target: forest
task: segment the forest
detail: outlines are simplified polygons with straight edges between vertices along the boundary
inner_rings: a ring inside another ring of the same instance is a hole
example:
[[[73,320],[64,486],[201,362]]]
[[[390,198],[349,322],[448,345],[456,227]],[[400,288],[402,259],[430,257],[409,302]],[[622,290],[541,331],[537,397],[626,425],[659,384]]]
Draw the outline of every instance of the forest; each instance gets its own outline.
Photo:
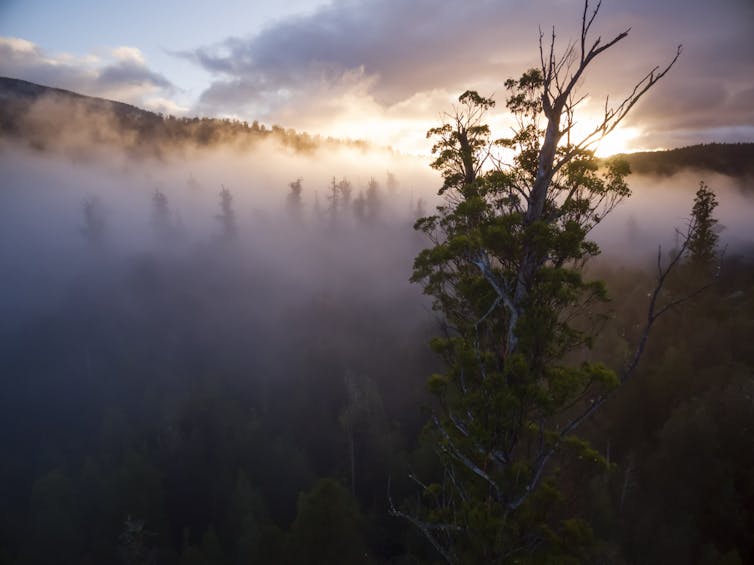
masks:
[[[320,146],[348,146],[365,149],[370,144],[361,140],[344,140],[301,133],[275,125],[267,126],[256,121],[249,123],[237,119],[198,117],[180,117],[156,113],[123,103],[84,95],[8,77],[0,77],[0,130],[6,138],[11,138],[40,151],[64,143],[71,148],[99,143],[116,146],[132,155],[155,156],[196,146],[203,147],[220,144],[233,144],[247,149],[270,138],[294,151],[309,152]],[[86,133],[84,140],[73,135],[76,131]]]
[[[598,160],[590,140],[600,140],[677,61],[655,69],[580,142],[570,141],[576,103],[569,92],[592,59],[623,37],[590,49],[585,41],[599,6],[582,20],[581,56],[571,68],[555,57],[555,35],[541,66],[507,82],[497,101],[469,89],[428,136],[434,144],[431,164],[362,142],[329,140],[276,127],[207,118],[177,118],[12,79],[2,79],[0,102],[0,260],[4,288],[0,296],[0,565],[152,565],[510,563],[668,564],[736,565],[754,562],[754,347],[754,198],[750,144],[712,144]],[[486,121],[498,103],[519,119],[510,138],[494,140]],[[506,167],[489,157],[497,148],[514,155]]]
[[[705,170],[738,177],[754,177],[754,143],[721,144],[717,143],[710,143],[660,152],[639,152],[623,155],[629,162],[634,173],[643,174],[666,175],[672,175],[684,169],[697,169],[702,175]]]
[[[389,500],[409,503],[418,493],[409,475],[431,474],[439,460],[421,432],[434,401],[425,383],[442,365],[427,344],[438,329],[426,302],[407,280],[412,259],[427,242],[411,226],[423,210],[390,204],[406,191],[394,174],[361,187],[334,177],[315,203],[300,179],[275,189],[280,194],[277,216],[243,213],[229,188],[205,188],[207,228],[196,235],[175,220],[173,192],[140,191],[144,243],[128,245],[118,239],[116,210],[107,211],[107,196],[72,199],[70,225],[39,236],[39,252],[24,250],[35,243],[11,222],[11,214],[51,215],[37,200],[25,207],[5,207],[2,253],[7,266],[1,344],[3,365],[0,542],[2,563],[433,563],[438,558],[420,534],[390,514]],[[574,562],[647,563],[748,563],[754,555],[754,488],[750,442],[753,394],[754,271],[751,245],[724,250],[722,232],[720,274],[710,288],[665,316],[655,328],[635,378],[586,426],[584,435],[604,459],[599,465],[565,457],[557,466],[558,499],[538,529],[577,516],[591,527],[571,532],[578,545],[553,534],[548,543]],[[604,323],[591,355],[617,368],[636,341],[653,275],[651,260],[624,263],[604,256],[590,268],[610,289]],[[61,251],[45,239],[61,233],[71,241]],[[32,275],[43,261],[58,275]],[[685,190],[689,214],[694,186]],[[55,171],[35,182],[54,182]],[[192,179],[175,194],[190,192]]]

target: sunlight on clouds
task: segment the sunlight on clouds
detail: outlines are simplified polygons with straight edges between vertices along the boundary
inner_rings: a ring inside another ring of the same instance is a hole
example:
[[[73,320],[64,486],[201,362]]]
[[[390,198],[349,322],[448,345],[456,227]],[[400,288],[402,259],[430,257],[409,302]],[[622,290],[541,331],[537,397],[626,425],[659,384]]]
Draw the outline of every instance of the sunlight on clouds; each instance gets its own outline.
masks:
[[[632,127],[619,127],[598,143],[595,149],[596,155],[600,157],[606,157],[620,153],[626,153],[640,149],[634,146],[632,142],[640,136],[641,132],[638,128]]]
[[[162,113],[167,115],[182,116],[187,114],[190,108],[186,106],[181,106],[173,100],[163,97],[154,97],[145,100],[144,104],[146,108],[155,112]]]
[[[361,136],[365,130],[400,152],[429,155],[433,143],[424,137],[427,130],[440,124],[452,110],[457,98],[446,92],[435,91],[431,95],[420,93],[392,108],[382,112],[379,116],[361,120],[369,129],[361,129]],[[620,126],[592,147],[598,157],[602,157],[646,149],[638,144],[644,131],[638,127]],[[513,118],[508,111],[493,111],[486,116],[486,123],[490,126],[493,139],[509,137],[514,126]],[[590,130],[585,126],[575,128],[576,139]],[[592,128],[594,120],[585,120]],[[510,155],[502,155],[503,159],[512,157]]]
[[[364,116],[335,120],[322,132],[326,135],[342,138],[357,139],[365,139],[378,146],[388,146],[399,152],[407,154],[425,154],[429,152],[428,145],[423,135],[417,136],[415,132],[424,130],[426,124],[413,122],[408,120],[386,118],[376,115]]]
[[[377,146],[384,146],[405,154],[426,156],[430,153],[432,142],[426,139],[426,131],[438,124],[457,99],[457,95],[439,89],[417,93],[391,106],[381,105],[369,92],[369,86],[375,77],[362,76],[360,80],[352,80],[341,92],[323,86],[305,98],[297,97],[290,100],[270,116],[273,122],[291,125],[297,129],[334,137],[366,140]]]
[[[620,125],[600,141],[598,134],[595,138],[596,142],[587,147],[593,150],[598,157],[606,157],[620,153],[626,153],[643,149],[636,146],[636,142],[641,136],[643,131],[640,127]],[[591,107],[587,104],[578,114],[571,133],[571,142],[578,143],[598,128],[604,117],[601,108],[595,106]]]
[[[378,146],[388,146],[401,153],[427,156],[431,153],[432,141],[425,138],[427,130],[440,124],[452,110],[456,97],[444,91],[434,91],[430,93],[419,93],[391,107],[383,107],[370,96],[361,92],[351,92],[323,101],[310,100],[305,119],[297,121],[297,128],[327,136],[367,140]],[[592,147],[600,157],[640,150],[634,143],[641,138],[642,130],[636,127],[619,127],[599,143]],[[494,139],[511,135],[512,119],[508,112],[492,112],[486,117]],[[277,119],[286,122],[286,117],[293,117],[291,107],[276,115]],[[585,125],[575,128],[575,139],[589,131]],[[294,105],[301,111],[300,100],[294,100]],[[323,105],[328,107],[328,111],[323,111]]]
[[[369,139],[379,145],[389,146],[402,153],[420,155],[427,155],[431,152],[432,141],[426,139],[426,131],[435,126],[442,120],[444,111],[452,105],[456,97],[443,90],[433,90],[433,91],[417,93],[405,100],[386,108],[377,103],[370,97],[369,104],[365,106],[363,97],[349,101],[350,112],[337,121],[337,129],[349,137],[359,137]]]
[[[190,109],[172,99],[176,92],[175,86],[164,76],[152,69],[139,47],[121,46],[109,49],[100,49],[98,53],[74,54],[65,52],[49,53],[33,42],[23,39],[11,37],[0,37],[0,76],[6,76],[44,85],[69,90],[89,96],[96,96],[145,107],[158,112],[175,115],[185,115]]]
[[[141,65],[145,65],[146,61],[141,51],[137,47],[122,46],[115,48],[111,51],[112,55],[116,60],[134,63]]]
[[[0,46],[5,45],[13,51],[20,53],[32,54],[37,52],[38,48],[34,43],[24,39],[12,37],[0,37]]]

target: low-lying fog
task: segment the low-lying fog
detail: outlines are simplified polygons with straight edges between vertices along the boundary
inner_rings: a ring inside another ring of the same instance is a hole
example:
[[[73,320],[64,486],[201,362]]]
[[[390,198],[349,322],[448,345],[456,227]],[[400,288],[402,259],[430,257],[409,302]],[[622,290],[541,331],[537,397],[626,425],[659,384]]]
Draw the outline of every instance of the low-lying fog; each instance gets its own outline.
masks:
[[[396,329],[415,328],[431,319],[419,289],[408,284],[413,257],[426,242],[423,235],[412,231],[413,220],[436,205],[439,177],[421,158],[348,148],[302,154],[268,143],[244,152],[234,148],[198,149],[164,159],[133,159],[105,149],[74,157],[60,152],[37,152],[7,145],[0,151],[3,179],[0,194],[0,262],[3,268],[3,291],[0,297],[0,329],[9,332],[59,306],[77,287],[84,295],[103,285],[109,288],[108,309],[115,302],[133,300],[138,286],[122,287],[133,272],[158,273],[160,268],[173,269],[165,284],[174,295],[189,292],[198,309],[185,313],[195,324],[212,323],[219,332],[224,315],[202,305],[204,293],[226,293],[228,312],[241,319],[245,315],[270,344],[290,330],[291,319],[302,338],[318,330],[290,313],[317,304],[351,309],[363,307],[373,315],[393,316],[388,325]],[[633,193],[591,234],[603,247],[602,261],[641,263],[655,255],[658,243],[668,250],[677,241],[674,228],[684,229],[700,179],[718,194],[722,243],[732,252],[751,249],[754,238],[754,191],[744,191],[740,181],[723,176],[683,173],[669,178],[629,177]],[[330,185],[346,180],[349,184],[334,203]],[[232,198],[223,212],[220,193],[224,187]],[[298,197],[290,184],[301,179]]]
[[[3,265],[5,291],[0,299],[3,313],[24,307],[39,307],[77,276],[99,277],[120,258],[144,254],[160,257],[193,256],[197,262],[220,252],[235,253],[236,269],[257,271],[280,291],[282,302],[297,300],[288,287],[297,287],[297,292],[336,292],[340,285],[360,285],[362,295],[376,299],[384,293],[406,290],[412,255],[419,245],[411,227],[418,209],[427,209],[436,184],[434,173],[415,160],[377,152],[367,154],[355,149],[344,149],[336,155],[299,154],[277,147],[259,148],[244,154],[232,149],[204,150],[190,156],[165,160],[134,160],[104,151],[86,159],[7,148],[0,153],[3,183],[0,193],[0,259]],[[220,198],[222,187],[229,191],[237,236],[232,243],[225,240]],[[88,233],[86,209],[103,225],[100,234]],[[351,189],[338,190],[339,202],[332,203],[332,180],[339,184],[346,178]],[[300,179],[300,196],[296,198],[290,185]],[[155,194],[163,195],[163,212],[159,212]]]
[[[425,423],[418,406],[427,401],[425,379],[440,363],[426,345],[438,330],[427,299],[408,281],[414,256],[428,241],[411,228],[416,216],[433,210],[440,178],[420,159],[350,149],[302,154],[267,145],[245,153],[232,149],[199,150],[161,159],[131,159],[104,149],[86,157],[5,147],[0,147],[0,263],[3,272],[0,299],[0,348],[3,393],[0,397],[0,439],[23,469],[6,473],[32,480],[53,469],[139,437],[158,437],[177,420],[184,402],[207,397],[202,387],[221,387],[230,398],[241,398],[242,409],[262,414],[263,425],[285,445],[305,446],[307,457],[323,477],[331,475],[341,449],[342,415],[353,380],[374,383],[385,422],[398,422],[410,439]],[[605,249],[600,261],[640,265],[655,254],[658,242],[672,247],[675,226],[683,227],[700,179],[692,173],[664,179],[631,178],[634,193],[593,234]],[[703,179],[719,194],[723,242],[731,252],[752,248],[754,199],[731,179],[711,175]],[[284,524],[294,516],[297,494],[307,483],[298,479],[270,504]],[[24,507],[30,484],[17,490],[16,508]],[[382,454],[380,468],[369,462],[381,482],[389,471]],[[261,482],[268,491],[276,493],[277,471]],[[287,468],[293,455],[284,450],[275,461]],[[338,191],[334,202],[330,188],[334,176]]]
[[[0,149],[0,166],[3,178],[0,193],[0,258],[4,267],[5,303],[11,288],[28,291],[30,283],[55,281],[76,272],[92,246],[86,235],[85,207],[93,202],[104,225],[98,254],[123,254],[145,252],[191,252],[192,246],[208,245],[222,234],[219,191],[224,187],[231,193],[240,246],[272,263],[283,279],[302,277],[314,285],[349,273],[372,272],[381,286],[395,281],[379,260],[395,255],[409,258],[422,239],[409,228],[420,211],[432,212],[440,179],[421,159],[384,152],[347,149],[301,154],[269,144],[246,152],[230,149],[197,150],[188,155],[161,160],[133,159],[104,150],[86,158],[7,147]],[[684,229],[700,179],[716,192],[720,204],[715,213],[720,222],[722,242],[732,249],[746,248],[754,242],[754,188],[742,186],[741,180],[710,173],[686,172],[669,177],[629,176],[633,195],[618,206],[591,235],[602,245],[604,258],[617,261],[631,260],[653,254],[657,244],[673,245],[675,228]],[[331,190],[332,180],[350,182],[350,202],[338,204],[337,218],[333,217]],[[157,191],[165,196],[167,225],[174,233],[158,233],[154,196]],[[346,248],[343,264],[331,264],[320,254]],[[301,179],[300,205],[292,202],[290,183]],[[400,280],[408,278],[410,261],[404,265]],[[371,196],[367,195],[371,180],[377,182]]]
[[[719,222],[721,245],[732,253],[751,253],[754,246],[754,179],[737,179],[707,171],[685,171],[674,175],[654,177],[638,175],[630,175],[627,180],[632,191],[631,197],[625,200],[593,231],[592,236],[601,246],[605,261],[641,261],[655,254],[659,244],[666,250],[679,242],[676,229],[683,233],[687,230],[695,193],[702,180],[716,193],[719,205],[713,213]]]

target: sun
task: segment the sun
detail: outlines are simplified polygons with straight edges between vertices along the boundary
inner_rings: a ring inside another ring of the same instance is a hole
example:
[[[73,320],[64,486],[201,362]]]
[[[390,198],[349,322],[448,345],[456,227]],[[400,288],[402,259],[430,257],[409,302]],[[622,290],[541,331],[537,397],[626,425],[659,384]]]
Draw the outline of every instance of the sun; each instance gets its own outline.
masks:
[[[638,137],[640,132],[637,128],[629,127],[619,127],[609,134],[596,145],[595,154],[599,157],[608,157],[615,154],[631,152],[636,149],[631,142]]]

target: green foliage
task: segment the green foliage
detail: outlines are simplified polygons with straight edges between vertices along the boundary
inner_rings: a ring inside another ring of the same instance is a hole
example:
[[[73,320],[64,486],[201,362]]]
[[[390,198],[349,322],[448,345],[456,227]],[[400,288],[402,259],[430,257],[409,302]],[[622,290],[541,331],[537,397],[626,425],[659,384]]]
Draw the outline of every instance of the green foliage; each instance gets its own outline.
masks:
[[[216,532],[213,526],[209,526],[202,536],[199,546],[192,546],[186,543],[180,561],[181,565],[212,565],[226,562],[224,558],[222,548]]]
[[[717,247],[719,238],[716,228],[718,221],[713,217],[713,213],[718,204],[717,197],[704,182],[700,182],[700,186],[696,193],[692,210],[692,227],[688,243],[688,251],[692,267],[696,270],[709,275],[716,269]]]
[[[327,564],[336,563],[351,564],[368,562],[362,531],[362,520],[355,501],[347,490],[337,482],[331,479],[325,479],[317,482],[310,491],[299,496],[297,517],[293,524],[291,533],[296,563],[307,564]]]
[[[412,519],[446,561],[499,563],[554,558],[579,562],[583,554],[566,555],[553,532],[556,508],[562,501],[549,464],[556,459],[566,462],[588,462],[609,469],[609,462],[574,432],[624,379],[601,363],[583,361],[594,342],[600,304],[608,301],[604,283],[586,280],[582,270],[589,259],[599,254],[599,247],[587,238],[590,232],[630,191],[624,178],[631,172],[627,161],[613,158],[601,165],[590,146],[615,128],[639,98],[674,65],[639,82],[633,92],[616,108],[605,107],[604,122],[582,139],[572,139],[578,98],[573,91],[591,60],[627,35],[626,31],[601,47],[599,38],[588,50],[586,38],[600,4],[588,19],[589,2],[585,4],[580,58],[574,56],[574,46],[557,61],[554,52],[554,34],[548,61],[541,43],[542,65],[506,82],[508,110],[516,123],[511,137],[493,141],[483,117],[495,104],[472,90],[462,94],[453,117],[426,135],[435,139],[432,167],[442,172],[445,201],[434,215],[417,221],[415,227],[425,233],[433,244],[417,255],[411,280],[421,284],[444,322],[444,336],[431,344],[447,364],[447,371],[430,377],[429,389],[439,400],[429,428],[444,461],[443,478],[424,491],[430,499]],[[584,541],[592,538],[575,517],[559,521],[568,537]]]
[[[438,138],[431,151],[436,157],[431,166],[442,174],[444,182],[438,193],[442,194],[449,190],[473,190],[475,179],[483,163],[478,160],[479,153],[485,149],[489,143],[490,131],[489,126],[480,122],[484,112],[493,107],[495,103],[492,99],[483,97],[474,91],[466,91],[459,98],[460,106],[457,110],[452,123],[446,123],[427,132],[427,138]]]
[[[49,564],[65,562],[74,562],[81,549],[84,536],[81,527],[80,515],[76,503],[73,483],[65,473],[59,470],[54,470],[35,481],[32,490],[30,504],[30,538],[25,561],[34,564]],[[46,548],[55,548],[53,553]]]
[[[565,146],[558,147],[558,155],[570,155],[552,179],[543,212],[533,219],[527,216],[527,203],[536,180],[543,131],[541,122],[543,75],[534,69],[507,83],[509,108],[520,124],[513,137],[495,143],[516,151],[512,166],[482,171],[490,148],[489,128],[481,122],[492,101],[470,91],[460,97],[461,106],[453,123],[429,130],[428,136],[439,138],[432,151],[438,156],[431,166],[442,171],[447,204],[439,207],[436,215],[418,220],[415,227],[428,235],[434,244],[416,257],[412,281],[421,283],[446,322],[447,337],[434,339],[431,345],[447,364],[447,372],[430,377],[428,387],[439,400],[440,409],[429,429],[445,457],[446,478],[426,489],[427,508],[424,519],[433,524],[448,522],[441,544],[447,547],[449,560],[499,562],[521,557],[542,544],[557,546],[555,534],[545,535],[548,514],[559,502],[553,485],[541,489],[546,462],[560,451],[604,466],[607,462],[581,438],[562,432],[576,412],[589,408],[586,395],[610,391],[619,385],[618,375],[600,363],[567,364],[563,361],[569,353],[592,345],[592,328],[584,321],[591,305],[608,300],[603,283],[584,279],[581,269],[585,261],[599,253],[597,245],[587,239],[588,232],[629,190],[624,180],[629,171],[626,161],[614,160],[601,169],[592,151]],[[526,293],[515,292],[525,276]],[[575,533],[577,521],[566,522]]]
[[[754,483],[751,474],[753,452],[747,445],[754,427],[752,361],[748,336],[752,329],[753,268],[750,261],[726,260],[716,283],[698,298],[673,312],[655,328],[642,368],[614,399],[598,425],[590,430],[590,439],[610,454],[611,469],[592,481],[592,492],[586,500],[584,515],[594,527],[597,538],[605,541],[600,550],[601,562],[661,564],[671,562],[697,563],[750,562],[754,553],[752,498]],[[646,292],[646,283],[639,274],[625,271],[605,274],[613,287],[623,283],[623,293],[615,301],[615,317],[608,323],[620,332],[629,332],[636,319],[633,313],[637,294]],[[598,354],[605,359],[620,359],[622,353],[601,349]]]

